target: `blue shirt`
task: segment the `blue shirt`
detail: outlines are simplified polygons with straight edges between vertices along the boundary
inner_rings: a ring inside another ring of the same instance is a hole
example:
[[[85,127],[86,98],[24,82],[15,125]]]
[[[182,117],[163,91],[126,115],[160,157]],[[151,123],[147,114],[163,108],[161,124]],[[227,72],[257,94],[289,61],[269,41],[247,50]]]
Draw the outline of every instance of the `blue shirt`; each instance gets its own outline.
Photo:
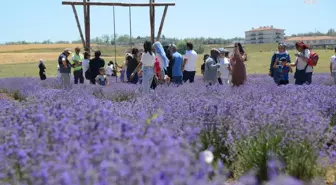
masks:
[[[177,52],[175,52],[175,54],[174,52],[172,56],[173,58],[172,76],[174,77],[177,77],[182,76],[182,70],[183,58],[181,54]]]
[[[270,67],[270,72],[273,68],[274,63],[276,60],[277,58],[279,62],[277,65],[280,65],[281,63],[280,59],[284,57],[286,58],[288,63],[291,63],[290,54],[289,56],[288,52],[281,53],[277,52],[276,51],[272,57]]]
[[[287,66],[280,66],[278,67],[279,75],[280,79],[283,80],[289,80],[289,74],[290,68]]]

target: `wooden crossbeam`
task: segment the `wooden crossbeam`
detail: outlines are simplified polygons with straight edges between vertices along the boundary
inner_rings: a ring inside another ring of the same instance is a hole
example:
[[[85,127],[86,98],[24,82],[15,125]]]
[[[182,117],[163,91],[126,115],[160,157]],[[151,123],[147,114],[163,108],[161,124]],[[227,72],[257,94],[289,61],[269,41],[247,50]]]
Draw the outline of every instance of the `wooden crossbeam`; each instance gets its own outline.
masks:
[[[166,15],[168,8],[168,6],[165,6],[165,7],[162,17],[160,25],[157,36],[157,41],[159,41],[161,36],[162,30],[164,23]]]
[[[76,9],[74,5],[72,5],[73,13],[74,13],[77,25],[80,35],[83,46],[84,47],[85,47],[85,43],[83,34],[79,20]]]
[[[76,2],[68,1],[64,1],[63,0],[62,5],[85,5],[102,6],[122,6],[127,7],[132,6],[137,7],[135,6],[142,7],[159,6],[175,6],[175,3],[128,3],[110,2]]]

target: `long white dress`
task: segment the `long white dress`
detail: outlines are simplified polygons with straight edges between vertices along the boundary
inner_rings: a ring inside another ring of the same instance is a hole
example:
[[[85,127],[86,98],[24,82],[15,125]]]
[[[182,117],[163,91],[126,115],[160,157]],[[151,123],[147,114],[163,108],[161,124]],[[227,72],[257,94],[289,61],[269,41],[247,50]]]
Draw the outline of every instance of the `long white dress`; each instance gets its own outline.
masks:
[[[88,59],[84,59],[82,62],[82,64],[83,76],[85,80],[84,79],[84,84],[90,84],[90,80],[87,80],[85,77],[85,73],[89,68],[89,64],[90,60]]]

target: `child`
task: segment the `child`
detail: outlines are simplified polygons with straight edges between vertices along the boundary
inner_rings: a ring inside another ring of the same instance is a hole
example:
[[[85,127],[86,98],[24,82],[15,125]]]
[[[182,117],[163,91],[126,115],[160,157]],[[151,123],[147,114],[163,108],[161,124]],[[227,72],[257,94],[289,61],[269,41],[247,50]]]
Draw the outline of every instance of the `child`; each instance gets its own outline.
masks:
[[[61,81],[61,78],[60,67],[61,66],[57,65],[57,77],[58,81]]]
[[[222,85],[224,81],[225,84],[229,84],[229,80],[231,68],[230,63],[228,56],[228,51],[223,48],[220,48],[220,55],[219,59],[220,67],[218,70],[218,82]]]
[[[155,74],[154,72],[154,77],[152,81],[151,88],[155,90],[155,89],[157,86],[159,82],[159,80],[161,80],[163,79],[160,79],[161,75],[160,61],[159,61],[158,57],[155,57],[154,70]]]
[[[112,76],[113,72],[112,65],[113,62],[111,60],[108,64],[108,66],[106,68],[106,75],[108,76]]]
[[[99,69],[99,73],[101,74],[97,75],[97,77],[95,79],[98,84],[102,86],[105,86],[109,84],[107,78],[107,76],[105,74],[105,70],[103,67]]]
[[[274,63],[273,68],[277,69],[277,71],[279,75],[279,79],[280,79],[278,83],[279,87],[281,85],[287,85],[289,82],[289,72],[293,73],[292,69],[289,64],[286,57],[281,57],[283,58],[280,58],[281,63],[279,66],[278,62],[278,59],[276,59],[277,61]]]
[[[201,74],[204,75],[205,65],[205,63],[209,56],[209,54],[205,54],[203,58],[204,63],[201,65]]]
[[[334,79],[336,85],[336,48],[336,46],[334,50],[335,54],[335,55],[333,55],[330,59],[330,69],[331,75]]]

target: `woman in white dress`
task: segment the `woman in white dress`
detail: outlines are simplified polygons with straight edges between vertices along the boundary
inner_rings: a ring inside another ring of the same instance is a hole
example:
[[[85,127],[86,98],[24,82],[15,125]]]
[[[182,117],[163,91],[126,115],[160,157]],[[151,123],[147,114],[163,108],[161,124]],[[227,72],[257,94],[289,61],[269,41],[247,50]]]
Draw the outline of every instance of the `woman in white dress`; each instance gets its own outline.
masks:
[[[86,52],[84,54],[84,60],[82,62],[83,75],[85,80],[84,79],[84,84],[90,84],[90,80],[88,80],[85,78],[85,74],[86,72],[89,68],[90,57],[90,53]]]

